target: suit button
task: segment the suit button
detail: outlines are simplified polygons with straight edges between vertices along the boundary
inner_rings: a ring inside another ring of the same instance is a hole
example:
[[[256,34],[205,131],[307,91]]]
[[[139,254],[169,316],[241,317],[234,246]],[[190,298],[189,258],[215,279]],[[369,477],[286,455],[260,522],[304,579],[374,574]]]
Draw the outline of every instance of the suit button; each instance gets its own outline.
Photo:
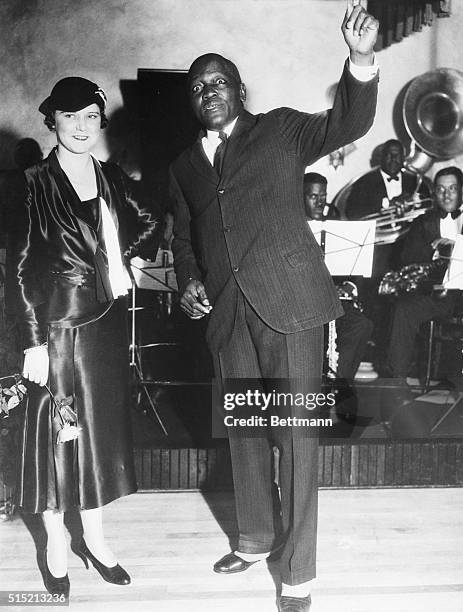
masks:
[[[233,272],[238,272],[239,270],[239,266],[235,266],[234,268],[233,266]]]
[[[228,226],[224,226],[223,231],[226,232],[230,232],[231,230],[232,229]]]
[[[220,195],[223,195],[225,190],[223,189],[219,189],[218,192]]]

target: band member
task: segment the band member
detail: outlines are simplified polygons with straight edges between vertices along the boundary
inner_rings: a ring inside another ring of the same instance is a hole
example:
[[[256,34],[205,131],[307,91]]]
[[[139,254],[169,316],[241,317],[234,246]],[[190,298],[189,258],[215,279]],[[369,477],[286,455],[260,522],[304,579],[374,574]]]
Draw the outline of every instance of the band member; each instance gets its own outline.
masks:
[[[369,214],[378,213],[382,210],[389,208],[394,199],[405,195],[409,197],[417,190],[419,197],[429,197],[429,190],[426,183],[421,181],[417,174],[407,171],[404,167],[405,152],[402,143],[394,138],[385,142],[382,146],[381,152],[380,165],[358,179],[353,185],[346,204],[345,213],[347,218],[353,220],[361,219]]]
[[[353,185],[347,200],[345,210],[346,217],[351,220],[358,220],[372,214],[378,214],[394,205],[398,200],[429,198],[429,190],[426,183],[417,176],[404,168],[404,161],[405,153],[403,145],[398,140],[392,139],[385,142],[381,149],[380,166],[373,169],[358,179]],[[381,236],[377,234],[373,260],[372,275],[370,279],[363,279],[359,286],[359,294],[367,316],[374,323],[373,340],[377,348],[379,368],[384,368],[383,357],[386,349],[389,312],[384,302],[378,299],[378,289],[381,278],[397,265],[395,254],[396,250],[393,243],[381,243]]]
[[[89,560],[107,582],[122,585],[130,584],[130,576],[119,564],[103,538],[102,507],[113,500],[136,491],[128,395],[127,280],[124,259],[136,249],[154,258],[155,252],[151,239],[156,223],[152,216],[139,208],[128,189],[125,175],[117,165],[98,162],[90,153],[107,123],[105,114],[106,98],[103,90],[94,83],[81,77],[67,77],[57,83],[39,109],[45,116],[45,124],[56,133],[57,145],[46,159],[25,171],[26,203],[22,222],[18,226],[17,278],[19,289],[19,313],[25,357],[23,375],[29,381],[15,503],[26,513],[42,513],[47,536],[47,546],[43,558],[44,585],[50,593],[68,595],[70,587],[67,571],[67,555],[63,513],[75,507],[80,510],[84,536],[76,550],[87,567]]]
[[[456,167],[448,167],[439,171],[434,178],[434,208],[413,221],[400,254],[400,261],[403,266],[414,263],[430,263],[437,253],[448,257],[452,249],[456,236],[461,233],[462,225],[461,209],[462,199],[463,173]],[[456,298],[456,292],[449,291],[445,296],[438,292],[427,295],[417,293],[405,294],[398,298],[394,308],[388,354],[388,361],[392,376],[403,381],[408,375],[416,337],[420,326],[425,322],[437,318],[445,318],[452,315]],[[446,268],[437,267],[436,283],[441,282]]]
[[[363,313],[359,303],[355,284],[347,278],[338,278],[336,283],[345,314],[336,320],[336,324],[338,357],[337,376],[347,381],[352,382],[363,356],[372,331],[373,324]],[[305,173],[304,178],[304,193],[306,217],[312,230],[314,230],[312,221],[320,221],[324,219],[330,219],[334,220],[338,218],[338,212],[334,206],[326,203],[327,181],[324,176],[316,173]]]
[[[371,125],[375,113],[377,82],[373,51],[379,23],[359,6],[349,7],[341,27],[351,53],[339,85],[333,109],[319,114],[305,114],[285,107],[255,116],[243,109],[247,91],[233,62],[212,52],[195,59],[188,74],[191,107],[204,128],[196,143],[180,155],[171,168],[171,185],[174,198],[174,260],[180,288],[182,308],[193,320],[210,315],[207,336],[217,378],[286,379],[306,392],[314,391],[321,376],[323,324],[342,314],[332,281],[323,263],[320,250],[306,222],[303,204],[303,168],[331,151],[360,137]],[[270,554],[276,543],[272,470],[272,443],[280,448],[281,513],[284,542],[279,551],[283,591],[279,602],[280,610],[308,610],[310,606],[310,581],[315,575],[318,456],[317,440],[289,427],[274,428],[252,438],[252,431],[229,428],[239,539],[237,550],[224,556],[213,567],[219,574],[243,571]]]
[[[335,279],[337,290],[345,313],[336,320],[335,327],[336,332],[335,347],[337,354],[337,364],[336,371],[331,373],[336,375],[336,413],[338,418],[351,424],[355,424],[357,412],[357,397],[352,383],[365,351],[373,329],[373,323],[362,313],[362,307],[359,300],[357,287],[352,278],[344,277]],[[334,220],[340,218],[337,209],[326,201],[327,189],[327,179],[321,174],[310,172],[304,175],[304,196],[306,217],[312,230],[316,236],[320,228],[315,225],[317,221]],[[325,345],[331,346],[330,339],[326,337],[330,332],[325,328]]]
[[[327,202],[327,180],[325,176],[314,172],[309,172],[304,175],[304,199],[306,218],[309,220],[338,220],[340,216],[339,212],[333,204]]]

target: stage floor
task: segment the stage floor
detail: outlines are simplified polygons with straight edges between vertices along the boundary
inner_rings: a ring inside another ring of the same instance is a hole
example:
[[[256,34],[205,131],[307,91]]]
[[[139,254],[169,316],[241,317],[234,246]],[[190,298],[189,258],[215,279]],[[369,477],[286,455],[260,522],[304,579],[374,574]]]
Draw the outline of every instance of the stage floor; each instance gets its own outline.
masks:
[[[456,612],[463,610],[463,488],[437,489],[320,490],[318,558],[318,577],[314,584],[312,612],[434,612],[441,610]],[[275,593],[278,586],[276,564],[258,563],[243,574],[220,576],[212,573],[211,564],[229,550],[229,538],[236,534],[232,493],[215,493],[206,496],[197,492],[141,493],[119,500],[108,506],[105,516],[108,538],[120,561],[132,575],[132,585],[120,587],[104,583],[94,569],[87,571],[75,555],[70,554],[71,610],[84,612],[121,611],[153,612],[208,611],[272,612],[276,610]],[[43,586],[35,558],[35,539],[40,551],[46,542],[38,520],[28,521],[28,526],[19,518],[0,524],[0,562],[1,590],[42,590]],[[70,531],[75,538],[79,530],[77,521],[70,516]],[[20,612],[27,608],[16,606],[10,609]]]

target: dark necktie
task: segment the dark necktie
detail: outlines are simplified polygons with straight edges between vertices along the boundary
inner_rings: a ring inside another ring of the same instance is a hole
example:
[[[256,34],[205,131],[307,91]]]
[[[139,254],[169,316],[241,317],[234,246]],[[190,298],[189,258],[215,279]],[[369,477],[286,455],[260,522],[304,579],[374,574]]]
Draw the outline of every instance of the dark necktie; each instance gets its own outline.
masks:
[[[395,175],[387,177],[387,182],[395,181],[399,181],[399,177],[398,175]]]
[[[227,141],[227,135],[224,131],[220,131],[219,136],[220,142],[215,152],[213,162],[213,166],[217,172],[219,178],[221,175],[223,163]]]

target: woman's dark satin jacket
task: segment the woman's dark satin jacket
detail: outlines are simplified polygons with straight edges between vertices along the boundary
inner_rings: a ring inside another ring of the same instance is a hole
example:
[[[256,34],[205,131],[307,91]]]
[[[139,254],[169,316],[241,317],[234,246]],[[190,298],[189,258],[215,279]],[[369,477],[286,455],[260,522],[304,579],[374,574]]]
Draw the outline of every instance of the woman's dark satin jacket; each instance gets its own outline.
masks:
[[[49,323],[61,327],[71,327],[91,321],[105,312],[111,303],[98,288],[108,286],[107,269],[98,264],[98,236],[71,184],[60,166],[54,149],[47,159],[25,171],[26,187],[26,203],[18,229],[19,240],[16,246],[19,318],[21,323],[24,348],[40,345],[46,341]],[[157,247],[154,232],[157,222],[152,215],[137,204],[130,191],[128,178],[117,165],[94,160],[99,196],[104,198],[117,228],[121,250],[126,259],[136,253],[145,258],[154,258]]]

